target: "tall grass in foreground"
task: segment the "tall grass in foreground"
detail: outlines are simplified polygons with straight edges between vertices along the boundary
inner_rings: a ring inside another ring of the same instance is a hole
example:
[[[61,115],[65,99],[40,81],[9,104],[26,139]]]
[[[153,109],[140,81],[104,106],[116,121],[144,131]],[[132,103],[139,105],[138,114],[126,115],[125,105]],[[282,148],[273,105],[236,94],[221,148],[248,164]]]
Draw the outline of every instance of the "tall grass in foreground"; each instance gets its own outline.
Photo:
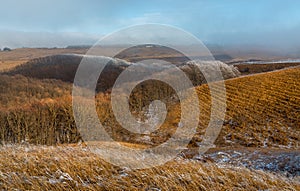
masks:
[[[112,190],[213,190],[211,191],[228,190],[270,190],[295,191],[300,190],[300,182],[294,179],[290,179],[269,173],[261,171],[247,169],[243,167],[219,166],[214,163],[183,159],[178,159],[171,161],[164,165],[149,169],[139,170],[132,170],[125,168],[116,167],[104,161],[96,155],[90,152],[86,148],[74,147],[13,146],[8,146],[0,148],[0,188],[6,190]]]

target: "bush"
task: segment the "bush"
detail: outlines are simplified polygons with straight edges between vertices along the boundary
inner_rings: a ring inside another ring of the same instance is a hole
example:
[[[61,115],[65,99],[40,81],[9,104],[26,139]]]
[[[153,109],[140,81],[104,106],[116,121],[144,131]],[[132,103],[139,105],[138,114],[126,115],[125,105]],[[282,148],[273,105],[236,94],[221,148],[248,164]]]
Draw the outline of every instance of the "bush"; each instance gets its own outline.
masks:
[[[5,51],[11,51],[11,49],[7,47],[6,47],[2,50]]]

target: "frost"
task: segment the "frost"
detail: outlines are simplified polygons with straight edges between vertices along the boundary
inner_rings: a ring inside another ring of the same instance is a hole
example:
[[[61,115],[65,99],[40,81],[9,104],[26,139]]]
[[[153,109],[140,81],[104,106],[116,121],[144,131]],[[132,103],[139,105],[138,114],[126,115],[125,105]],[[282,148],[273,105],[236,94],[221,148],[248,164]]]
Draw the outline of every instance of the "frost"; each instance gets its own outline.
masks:
[[[250,168],[257,170],[265,170],[273,172],[281,173],[287,176],[300,176],[300,156],[299,151],[278,151],[276,150],[272,152],[272,150],[266,150],[248,151],[250,150],[240,151],[227,150],[225,151],[221,151],[215,152],[201,156],[200,155],[193,158],[200,161],[203,157],[207,157],[211,159],[216,162],[218,166],[228,165],[245,167]]]

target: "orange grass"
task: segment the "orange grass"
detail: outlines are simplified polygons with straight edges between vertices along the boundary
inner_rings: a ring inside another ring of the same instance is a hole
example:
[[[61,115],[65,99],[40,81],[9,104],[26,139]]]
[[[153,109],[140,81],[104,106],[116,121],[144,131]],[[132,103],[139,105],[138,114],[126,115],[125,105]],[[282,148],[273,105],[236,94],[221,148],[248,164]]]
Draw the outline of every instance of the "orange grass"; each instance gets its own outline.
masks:
[[[251,170],[244,168],[240,168],[229,166],[218,166],[212,163],[207,163],[179,158],[164,165],[149,169],[139,170],[132,170],[125,168],[116,167],[104,161],[96,155],[89,152],[85,147],[53,147],[17,145],[12,146],[5,146],[0,149],[0,188],[6,190],[112,190],[300,190],[300,183],[294,180],[261,171]]]

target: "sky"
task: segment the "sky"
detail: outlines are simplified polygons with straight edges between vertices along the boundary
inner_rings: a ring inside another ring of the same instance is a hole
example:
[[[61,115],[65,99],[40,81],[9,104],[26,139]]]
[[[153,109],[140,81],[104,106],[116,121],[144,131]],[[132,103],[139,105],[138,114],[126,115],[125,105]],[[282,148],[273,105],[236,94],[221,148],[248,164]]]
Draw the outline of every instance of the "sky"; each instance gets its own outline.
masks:
[[[149,1],[135,0],[88,0],[84,1],[76,0],[28,0],[24,1],[18,0],[0,0],[0,47],[9,46],[13,48],[20,47],[63,47],[68,45],[85,44],[93,44],[103,36],[125,27],[137,24],[154,23],[166,24],[181,28],[191,33],[200,39],[205,43],[221,45],[256,45],[270,47],[279,47],[283,49],[290,49],[299,48],[300,40],[300,1],[288,0],[202,0],[153,0]]]

